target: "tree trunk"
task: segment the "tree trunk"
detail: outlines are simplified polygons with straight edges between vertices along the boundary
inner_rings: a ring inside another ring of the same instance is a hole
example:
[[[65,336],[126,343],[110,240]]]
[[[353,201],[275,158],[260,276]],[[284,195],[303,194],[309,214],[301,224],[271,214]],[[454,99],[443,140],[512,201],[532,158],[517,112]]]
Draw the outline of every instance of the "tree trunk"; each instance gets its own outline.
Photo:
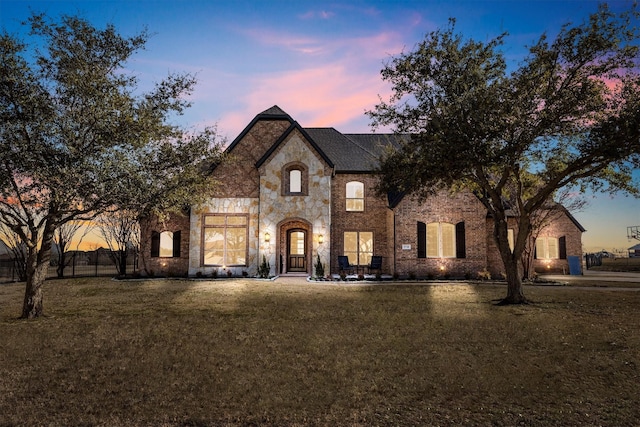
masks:
[[[507,295],[504,299],[500,301],[499,305],[523,304],[527,304],[528,302],[523,292],[521,275],[516,262],[510,262],[505,264],[507,280]]]
[[[59,253],[58,264],[56,271],[57,271],[57,277],[60,278],[64,278],[64,270],[66,266],[66,252],[62,249],[60,249],[61,252]]]
[[[47,274],[48,264],[39,263],[34,269],[29,268],[27,275],[26,289],[21,318],[26,319],[38,318],[44,314],[43,307],[43,292],[42,288]]]
[[[21,318],[26,319],[30,319],[40,317],[44,315],[43,306],[43,292],[42,288],[46,277],[51,256],[51,250],[53,238],[53,230],[49,230],[48,223],[44,230],[42,243],[38,251],[36,244],[29,248],[27,258],[27,276],[25,294]]]
[[[126,276],[127,264],[127,254],[128,256],[127,249],[125,249],[119,251],[119,274],[122,276]]]
[[[523,237],[518,234],[513,251],[510,248],[508,237],[508,224],[504,212],[499,212],[498,216],[502,220],[496,219],[494,226],[494,236],[505,270],[507,285],[507,296],[498,305],[523,304],[529,303],[523,293],[522,282],[522,274],[521,257],[525,247]],[[526,230],[528,226],[526,222],[524,225],[520,224],[519,231]]]

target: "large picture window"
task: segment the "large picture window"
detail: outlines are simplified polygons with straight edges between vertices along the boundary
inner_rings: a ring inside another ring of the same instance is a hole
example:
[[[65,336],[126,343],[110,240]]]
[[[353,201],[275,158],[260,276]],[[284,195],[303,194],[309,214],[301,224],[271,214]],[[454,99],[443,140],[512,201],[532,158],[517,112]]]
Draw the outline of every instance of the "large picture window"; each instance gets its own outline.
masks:
[[[344,255],[348,257],[349,261],[349,264],[356,265],[368,265],[370,262],[373,255],[374,247],[373,236],[373,232],[363,232],[353,231],[344,233]]]
[[[346,183],[346,211],[364,211],[364,183],[356,181]]]
[[[203,221],[203,265],[228,266],[245,266],[247,262],[248,246],[248,219],[247,215],[241,214],[213,214],[211,215],[205,215]]]

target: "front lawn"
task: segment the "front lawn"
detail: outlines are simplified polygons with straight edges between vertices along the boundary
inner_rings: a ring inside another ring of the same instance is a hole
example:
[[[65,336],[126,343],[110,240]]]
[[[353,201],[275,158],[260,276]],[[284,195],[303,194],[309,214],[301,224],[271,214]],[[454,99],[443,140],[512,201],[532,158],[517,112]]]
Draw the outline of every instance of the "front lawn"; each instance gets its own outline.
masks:
[[[224,281],[159,280],[123,282],[96,278],[46,282],[45,288],[45,318],[32,321],[18,320],[23,294],[23,284],[0,285],[0,425],[402,425],[589,425],[632,426],[640,420],[640,291],[581,290],[562,287],[526,287],[526,295],[537,303],[526,306],[498,307],[494,303],[505,295],[505,287],[486,285],[355,286],[328,284],[287,284],[239,279]]]

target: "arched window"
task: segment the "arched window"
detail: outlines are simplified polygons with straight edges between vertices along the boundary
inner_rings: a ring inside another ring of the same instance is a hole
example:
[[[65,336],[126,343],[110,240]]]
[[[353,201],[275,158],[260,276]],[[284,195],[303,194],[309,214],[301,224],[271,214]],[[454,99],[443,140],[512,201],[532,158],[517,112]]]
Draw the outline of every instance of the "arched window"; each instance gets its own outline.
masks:
[[[283,166],[281,173],[281,190],[282,188],[281,194],[284,196],[304,196],[308,195],[308,169],[302,162],[293,162]]]
[[[351,181],[346,184],[346,211],[364,211],[364,183],[356,181]]]
[[[302,172],[298,169],[292,169],[289,173],[289,193],[302,193]]]

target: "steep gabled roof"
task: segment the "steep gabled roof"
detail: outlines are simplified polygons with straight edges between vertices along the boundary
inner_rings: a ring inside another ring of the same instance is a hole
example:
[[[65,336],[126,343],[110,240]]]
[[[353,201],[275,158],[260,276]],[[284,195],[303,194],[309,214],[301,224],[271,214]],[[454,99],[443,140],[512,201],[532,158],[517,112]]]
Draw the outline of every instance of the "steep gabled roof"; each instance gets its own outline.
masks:
[[[380,157],[383,153],[386,146],[390,145],[398,147],[406,135],[384,134],[343,134],[332,128],[303,128],[288,114],[278,106],[274,105],[255,116],[253,119],[224,151],[231,152],[234,148],[249,132],[258,121],[285,121],[289,123],[289,127],[257,162],[256,166],[260,165],[276,150],[278,146],[292,131],[297,129],[325,161],[338,172],[355,173],[371,173],[378,167]]]
[[[236,145],[242,140],[256,123],[263,120],[270,121],[287,121],[292,124],[294,121],[291,116],[290,116],[279,107],[276,104],[268,109],[258,114],[254,118],[233,141],[225,150],[227,152],[231,152]]]
[[[328,155],[318,146],[314,140],[298,123],[294,121],[289,127],[278,139],[260,159],[256,163],[256,167],[260,167],[276,150],[279,145],[295,130],[298,130],[325,162],[331,167],[335,167],[334,163]]]

